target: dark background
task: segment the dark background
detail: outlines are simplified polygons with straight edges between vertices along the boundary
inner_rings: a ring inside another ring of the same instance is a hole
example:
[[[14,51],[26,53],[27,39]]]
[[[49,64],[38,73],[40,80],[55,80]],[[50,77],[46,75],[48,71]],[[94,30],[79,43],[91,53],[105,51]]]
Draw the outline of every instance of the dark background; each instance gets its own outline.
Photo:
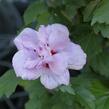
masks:
[[[25,10],[28,6],[33,0],[30,1],[26,0],[10,0],[8,1],[4,0],[0,0],[0,76],[4,74],[7,70],[12,68],[11,62],[12,58],[12,57],[17,50],[16,49],[13,43],[13,39],[17,36],[18,30],[24,25],[23,18],[24,17],[22,17]],[[25,103],[28,99],[27,93],[24,91],[22,87],[18,86],[16,89],[15,93],[9,98],[6,98],[4,95],[1,99],[0,97],[0,109],[24,109],[24,105]]]

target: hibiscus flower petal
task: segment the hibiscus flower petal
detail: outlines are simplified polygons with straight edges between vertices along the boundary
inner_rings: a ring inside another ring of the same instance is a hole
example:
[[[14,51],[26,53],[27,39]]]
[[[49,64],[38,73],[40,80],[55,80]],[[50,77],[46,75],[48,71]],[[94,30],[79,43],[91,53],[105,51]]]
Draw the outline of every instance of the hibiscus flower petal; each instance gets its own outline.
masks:
[[[50,35],[50,33],[55,32],[55,31],[64,33],[64,34],[67,38],[69,36],[69,32],[68,28],[64,25],[56,23],[55,24],[49,25],[47,26],[47,30],[49,31],[47,31]]]
[[[83,50],[82,49],[78,44],[70,43],[66,50],[68,54],[69,60],[68,58],[69,67],[70,69],[79,70],[83,68],[83,67],[86,63],[86,57],[87,57]]]
[[[12,62],[15,72],[17,76],[22,78],[23,79],[32,80],[37,79],[40,75],[40,74],[37,69],[33,68],[29,69],[24,66],[26,62],[28,59],[29,58],[30,58],[27,52],[28,51],[21,50],[17,52],[14,56]],[[33,65],[34,67],[34,64]]]
[[[70,75],[68,70],[64,70],[66,71],[63,71],[62,75],[60,75],[58,80],[60,84],[68,85],[70,81]]]
[[[61,24],[53,24],[49,26],[48,25],[49,31],[52,31],[48,33],[50,33],[49,38],[49,44],[51,48],[58,50],[59,49],[63,49],[69,42],[70,41],[69,36],[69,32],[66,26],[65,26]]]
[[[29,48],[35,48],[38,43],[37,31],[34,30],[30,28],[26,28],[15,38],[14,42],[16,46],[19,50],[26,48],[24,47]]]
[[[40,60],[39,58],[34,60],[28,59],[27,59],[24,65],[24,67],[30,69],[34,68],[39,64]]]
[[[60,75],[56,75],[51,72],[48,72],[47,74],[47,72],[42,75],[41,76],[40,81],[41,79],[41,82],[45,87],[49,89],[53,89],[59,86],[60,85],[65,84],[63,85],[68,85],[69,83],[69,78],[70,78],[68,70],[66,71],[67,70],[63,71],[63,74],[59,76]]]
[[[53,74],[46,74],[48,73],[41,75],[41,76],[40,80],[43,85],[47,88],[49,89],[53,89],[57,87],[59,84],[57,80],[58,77],[57,76],[53,76]],[[52,73],[52,72],[51,71],[51,73]]]
[[[68,58],[65,53],[61,52],[63,53],[58,53],[54,55],[50,58],[52,58],[52,60],[48,62],[51,70],[52,70],[52,72],[58,75],[62,75],[62,72],[67,68],[68,64],[67,62]],[[64,58],[63,59],[63,57],[64,57]]]
[[[38,37],[41,42],[45,44],[46,43],[48,38],[48,34],[45,26],[43,25],[42,24],[38,30]]]

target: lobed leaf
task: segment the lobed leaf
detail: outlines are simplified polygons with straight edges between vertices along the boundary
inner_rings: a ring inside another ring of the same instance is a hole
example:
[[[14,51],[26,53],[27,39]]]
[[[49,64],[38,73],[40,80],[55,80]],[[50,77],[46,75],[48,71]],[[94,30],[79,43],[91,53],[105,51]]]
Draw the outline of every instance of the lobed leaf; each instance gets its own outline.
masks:
[[[20,80],[18,78],[17,79],[13,70],[11,70],[7,71],[1,78],[0,76],[0,97],[4,96],[4,95],[8,97],[15,91],[16,87],[18,84]]]
[[[93,62],[92,60],[91,65],[95,72],[96,72],[106,77],[109,77],[109,53],[104,51],[105,52],[102,52],[97,55],[96,56],[95,58],[94,56]]]
[[[27,9],[25,12],[24,17],[25,24],[27,25],[35,21],[37,21],[37,18],[41,15],[43,15],[43,13],[47,12],[47,8],[45,4],[43,3],[45,2],[36,1],[36,2],[31,4]]]
[[[108,12],[109,8],[109,0],[101,0],[101,1],[94,12],[92,20],[91,25],[94,25],[96,23],[104,23],[109,24],[109,10]]]

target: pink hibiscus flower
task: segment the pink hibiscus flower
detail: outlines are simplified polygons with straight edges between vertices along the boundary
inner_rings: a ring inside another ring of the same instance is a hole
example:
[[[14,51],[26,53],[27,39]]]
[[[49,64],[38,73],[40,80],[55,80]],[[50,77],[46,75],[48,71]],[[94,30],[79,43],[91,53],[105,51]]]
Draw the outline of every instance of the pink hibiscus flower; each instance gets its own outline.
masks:
[[[34,30],[30,28],[26,28],[15,38],[14,42],[18,49],[18,51],[14,56],[12,61],[15,72],[17,76],[27,80],[34,80],[40,78],[41,83],[47,88],[50,89],[56,88],[58,86],[62,84],[67,85],[69,84],[70,77],[68,69],[71,69],[78,70],[82,69],[86,62],[86,55],[79,45],[75,44],[69,40],[69,32],[66,26],[59,24],[51,24],[53,25],[43,26],[45,25],[40,26],[39,30],[37,31]]]

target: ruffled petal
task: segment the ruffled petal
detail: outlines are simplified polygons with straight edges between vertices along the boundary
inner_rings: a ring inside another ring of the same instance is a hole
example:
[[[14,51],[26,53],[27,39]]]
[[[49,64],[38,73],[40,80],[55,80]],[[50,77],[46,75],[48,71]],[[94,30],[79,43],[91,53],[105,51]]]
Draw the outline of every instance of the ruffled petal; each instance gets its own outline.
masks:
[[[70,69],[79,70],[83,68],[83,67],[86,63],[86,58],[87,56],[86,55],[80,46],[76,44],[72,43],[70,43],[68,47],[66,49],[69,59],[68,58],[69,67]]]
[[[15,38],[14,42],[16,46],[19,50],[26,48],[33,48],[31,49],[36,48],[37,44],[38,44],[38,40],[37,33],[36,31],[30,28],[26,28]]]
[[[53,74],[43,74],[40,79],[41,83],[48,89],[52,89],[56,88],[59,84],[57,80],[57,77],[52,75]]]
[[[64,48],[69,42],[70,41],[69,36],[69,32],[66,26],[65,26],[61,24],[53,24],[48,26],[48,30],[50,31],[49,34],[49,44],[52,49],[54,49],[59,50]]]
[[[30,69],[34,68],[39,64],[40,60],[40,58],[38,58],[34,60],[31,60],[30,58],[28,59],[27,59],[24,65],[24,67]]]
[[[37,79],[40,75],[40,74],[37,69],[33,68],[30,69],[25,67],[25,65],[26,61],[30,58],[30,54],[27,53],[29,52],[22,50],[18,51],[14,56],[12,62],[15,72],[17,76],[22,78],[23,79],[32,80]],[[34,67],[34,64],[33,65]]]
[[[56,31],[63,34],[67,37],[69,36],[69,32],[68,28],[64,25],[56,23],[55,24],[49,25],[47,27],[47,33],[49,34]]]
[[[40,79],[42,84],[47,88],[49,89],[53,89],[57,87],[62,84],[67,85],[69,84],[69,77],[70,79],[69,72],[67,71],[63,71],[63,74],[59,76],[54,74],[52,74],[52,72],[47,73],[46,71],[46,73],[42,75]]]
[[[47,42],[48,37],[47,28],[43,25],[42,24],[38,30],[38,34],[37,32],[39,40],[43,43],[46,44]]]
[[[48,62],[51,70],[52,72],[58,75],[62,75],[63,71],[67,68],[68,64],[67,61],[68,59],[65,53],[61,52],[62,53],[58,53],[52,56],[52,60]],[[63,59],[63,57],[64,57],[64,58]]]
[[[61,84],[68,85],[69,85],[70,79],[70,75],[68,70],[64,70],[66,71],[63,71],[62,75],[60,75],[58,81],[59,79],[60,86]]]

